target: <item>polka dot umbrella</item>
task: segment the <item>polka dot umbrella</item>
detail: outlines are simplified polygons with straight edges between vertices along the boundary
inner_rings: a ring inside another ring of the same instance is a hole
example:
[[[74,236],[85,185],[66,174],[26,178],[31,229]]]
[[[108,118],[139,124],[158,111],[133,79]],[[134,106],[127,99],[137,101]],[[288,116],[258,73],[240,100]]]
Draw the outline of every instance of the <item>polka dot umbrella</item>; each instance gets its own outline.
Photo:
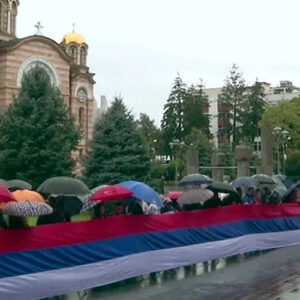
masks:
[[[11,216],[28,217],[36,217],[53,213],[53,208],[48,205],[49,204],[39,202],[29,201],[22,201],[18,202],[11,202],[7,204],[3,210],[3,214]]]

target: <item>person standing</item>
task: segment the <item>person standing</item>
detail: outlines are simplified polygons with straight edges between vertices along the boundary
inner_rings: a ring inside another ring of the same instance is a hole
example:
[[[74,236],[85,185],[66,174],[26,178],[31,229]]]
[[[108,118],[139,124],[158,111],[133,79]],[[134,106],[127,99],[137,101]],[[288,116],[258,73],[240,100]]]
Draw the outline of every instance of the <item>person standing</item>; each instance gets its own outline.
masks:
[[[249,187],[247,190],[247,192],[245,196],[243,198],[243,203],[246,204],[253,204],[254,196],[254,191],[253,187]]]

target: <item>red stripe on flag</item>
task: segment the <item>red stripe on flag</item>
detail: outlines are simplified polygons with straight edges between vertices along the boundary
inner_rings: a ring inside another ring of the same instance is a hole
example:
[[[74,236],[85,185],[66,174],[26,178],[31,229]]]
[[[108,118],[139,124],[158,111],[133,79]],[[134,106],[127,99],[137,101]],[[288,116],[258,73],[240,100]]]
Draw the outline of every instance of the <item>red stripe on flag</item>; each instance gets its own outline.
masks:
[[[132,234],[137,234],[164,231],[177,230],[187,228],[195,228],[216,225],[244,220],[280,218],[300,216],[300,206],[296,204],[292,205],[239,205],[220,208],[170,214],[150,216],[121,216],[75,223],[64,223],[40,226],[31,228],[16,230],[0,230],[0,253],[6,253],[49,248],[90,242],[120,237]]]

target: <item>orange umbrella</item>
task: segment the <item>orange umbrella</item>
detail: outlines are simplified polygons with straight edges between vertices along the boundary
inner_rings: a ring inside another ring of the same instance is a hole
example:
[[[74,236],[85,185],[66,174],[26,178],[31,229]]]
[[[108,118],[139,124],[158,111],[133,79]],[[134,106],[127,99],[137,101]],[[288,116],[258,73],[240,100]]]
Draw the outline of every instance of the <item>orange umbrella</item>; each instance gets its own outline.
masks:
[[[45,203],[45,200],[42,195],[37,192],[28,190],[18,190],[12,193],[17,202],[27,201],[31,201],[36,202]]]

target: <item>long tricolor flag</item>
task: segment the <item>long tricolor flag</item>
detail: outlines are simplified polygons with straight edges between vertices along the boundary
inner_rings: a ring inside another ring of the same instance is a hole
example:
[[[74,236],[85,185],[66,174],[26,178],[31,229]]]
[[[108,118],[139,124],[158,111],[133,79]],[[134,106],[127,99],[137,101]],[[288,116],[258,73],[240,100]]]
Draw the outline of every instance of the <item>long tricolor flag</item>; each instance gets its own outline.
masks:
[[[260,250],[281,247],[300,243],[300,205],[281,205],[273,206],[263,205],[249,206],[235,206],[213,209],[155,216],[127,216],[115,217],[78,223],[68,223],[43,226],[19,230],[0,230],[0,299],[21,300],[36,299],[69,293],[115,282],[135,276],[187,265],[255,250]]]

